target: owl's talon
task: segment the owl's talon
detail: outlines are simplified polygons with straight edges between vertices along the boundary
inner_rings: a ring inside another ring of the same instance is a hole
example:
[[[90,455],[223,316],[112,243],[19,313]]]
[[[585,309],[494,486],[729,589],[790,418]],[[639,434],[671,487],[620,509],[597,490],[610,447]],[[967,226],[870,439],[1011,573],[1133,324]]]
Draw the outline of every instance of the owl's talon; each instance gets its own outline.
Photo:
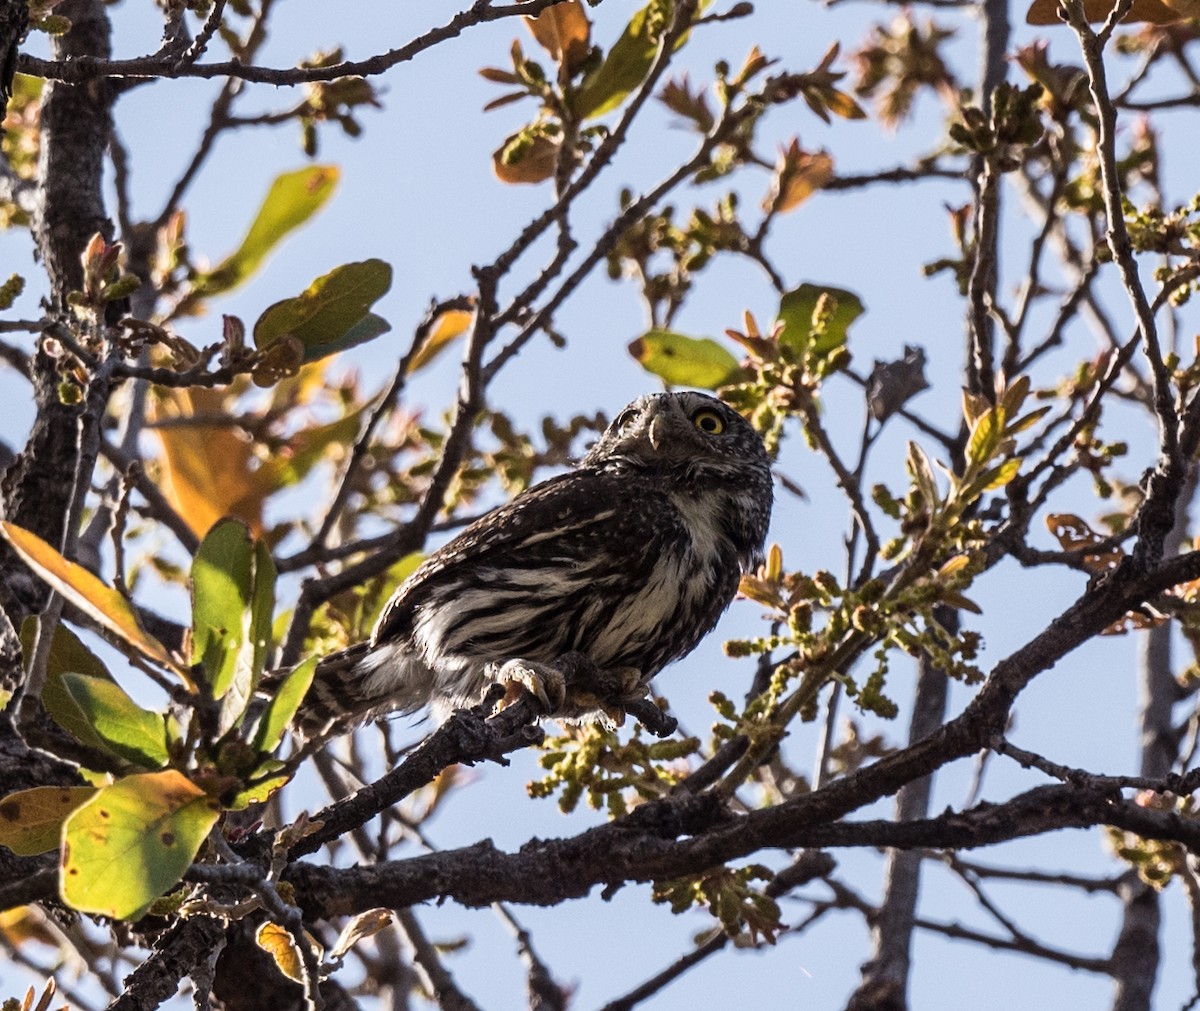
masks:
[[[520,697],[521,692],[527,692],[536,698],[547,714],[551,715],[561,710],[566,698],[566,684],[563,672],[553,666],[517,658],[506,661],[498,669],[494,677],[507,688],[501,707],[507,706]]]

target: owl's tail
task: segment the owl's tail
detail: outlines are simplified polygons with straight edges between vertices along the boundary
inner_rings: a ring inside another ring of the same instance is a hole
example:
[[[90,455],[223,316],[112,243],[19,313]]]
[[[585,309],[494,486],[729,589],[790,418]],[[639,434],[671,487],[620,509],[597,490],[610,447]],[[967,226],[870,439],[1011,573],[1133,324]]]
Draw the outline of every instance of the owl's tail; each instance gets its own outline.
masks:
[[[322,657],[317,663],[311,685],[293,721],[293,728],[308,739],[347,732],[370,720],[389,713],[411,714],[431,701],[433,675],[425,665],[404,650],[369,642],[362,642]],[[289,670],[269,672],[259,684],[258,697],[271,697]]]
[[[295,721],[296,729],[308,737],[336,728],[348,729],[366,718],[379,699],[363,698],[364,677],[359,665],[370,649],[369,643],[363,642],[323,657],[317,664],[311,686],[297,714]]]
[[[310,688],[293,720],[293,728],[307,738],[324,735],[333,730],[347,730],[368,718],[379,703],[379,698],[363,698],[364,679],[360,664],[369,651],[369,643],[363,642],[323,657],[318,661]],[[266,672],[256,692],[260,700],[270,698],[292,670],[288,668]]]

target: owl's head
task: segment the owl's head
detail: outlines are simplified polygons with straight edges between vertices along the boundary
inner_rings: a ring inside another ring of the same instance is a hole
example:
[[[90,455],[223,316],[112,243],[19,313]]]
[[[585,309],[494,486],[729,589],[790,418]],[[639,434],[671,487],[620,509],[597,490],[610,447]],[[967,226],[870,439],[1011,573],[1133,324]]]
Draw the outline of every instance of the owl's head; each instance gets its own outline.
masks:
[[[770,495],[769,461],[761,438],[739,413],[712,396],[692,391],[647,394],[630,403],[618,415],[585,457],[582,465],[629,467],[677,476],[723,480],[751,480],[760,492]]]
[[[758,562],[767,530],[773,495],[770,462],[760,435],[733,409],[718,399],[699,392],[682,391],[643,395],[622,410],[583,460],[582,467],[640,473],[652,479],[655,486],[699,508],[721,525],[735,545],[744,569]]]

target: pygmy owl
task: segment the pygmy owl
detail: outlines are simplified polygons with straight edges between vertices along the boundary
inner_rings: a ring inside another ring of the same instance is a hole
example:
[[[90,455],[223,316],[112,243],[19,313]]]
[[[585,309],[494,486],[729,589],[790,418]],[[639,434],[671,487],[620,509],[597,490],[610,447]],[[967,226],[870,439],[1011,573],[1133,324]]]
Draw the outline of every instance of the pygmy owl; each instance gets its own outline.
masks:
[[[475,522],[425,560],[388,601],[369,641],[322,659],[298,721],[305,733],[328,732],[392,711],[411,712],[431,702],[443,710],[475,702],[494,680],[524,681],[555,717],[584,718],[645,696],[649,680],[665,666],[691,652],[734,598],[741,573],[760,563],[773,499],[769,460],[761,438],[740,415],[721,401],[695,391],[644,395],[623,409],[575,469],[540,483]]]

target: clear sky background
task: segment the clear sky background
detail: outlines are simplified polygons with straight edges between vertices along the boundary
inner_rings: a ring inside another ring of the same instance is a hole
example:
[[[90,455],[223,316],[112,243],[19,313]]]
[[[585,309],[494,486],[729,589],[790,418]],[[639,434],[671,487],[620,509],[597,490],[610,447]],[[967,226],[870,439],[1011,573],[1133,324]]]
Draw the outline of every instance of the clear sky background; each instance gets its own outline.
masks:
[[[504,66],[514,36],[532,52],[535,44],[517,21],[477,27],[379,79],[384,109],[361,113],[366,135],[356,141],[323,129],[318,160],[342,167],[340,189],[324,212],[286,242],[248,286],[213,304],[214,315],[179,328],[197,345],[219,338],[219,312],[248,320],[340,263],[379,256],[395,268],[394,287],[377,308],[394,332],[343,357],[371,389],[386,385],[430,299],[471,291],[470,266],[493,258],[551,198],[548,186],[504,187],[491,173],[491,151],[532,112],[527,104],[481,113],[503,90],[477,76],[481,66]],[[947,430],[958,424],[964,309],[948,275],[923,278],[921,264],[955,254],[944,205],[970,201],[964,180],[820,195],[778,222],[768,249],[790,286],[810,280],[855,290],[869,310],[851,332],[856,367],[900,356],[907,342],[926,348],[933,387],[910,405]],[[647,324],[633,285],[609,281],[601,268],[556,318],[570,345],[563,353],[538,340],[492,387],[494,402],[531,427],[544,415],[609,412],[657,384],[624,350]],[[608,903],[599,894],[549,910],[516,909],[557,978],[578,984],[574,1008],[596,1008],[671,962],[711,920],[701,912],[678,916],[649,902],[649,887],[626,886]],[[1014,742],[1063,763],[1114,774],[1137,771],[1135,650],[1138,638],[1091,642],[1032,685],[1018,704]],[[860,915],[839,913],[799,938],[784,936],[774,949],[723,953],[688,974],[647,1007],[837,1008],[844,1004],[870,947]],[[1109,981],[918,932],[911,1006],[931,1010],[1106,1006]],[[797,0],[759,0],[755,17],[698,31],[680,60],[694,83],[709,82],[717,58],[738,64],[754,42],[788,69],[810,69],[835,39],[850,49],[896,11],[858,2],[828,8]],[[190,246],[214,263],[235,248],[274,175],[305,164],[296,125],[228,134],[188,200]],[[154,216],[195,146],[219,83],[183,79],[135,88],[117,105],[117,128],[131,153],[135,214]],[[401,44],[454,13],[448,4],[291,1],[279,6],[262,64],[285,67],[334,42],[358,59]],[[529,801],[523,784],[538,773],[530,753],[506,769],[479,769],[429,826],[439,847],[465,845],[487,836],[508,850],[531,838],[574,834],[603,817],[585,810],[563,817],[551,801]],[[768,116],[757,148],[765,155],[796,133],[806,148],[828,147],[843,174],[891,167],[932,146],[942,134],[942,110],[924,95],[910,124],[886,134],[873,122],[823,124],[797,102]],[[847,510],[824,465],[793,431],[778,466],[808,492],[804,502],[780,490],[772,531],[790,568],[842,572]],[[439,941],[470,935],[471,945],[446,961],[464,989],[488,1010],[523,1007],[523,979],[511,940],[495,916],[449,904],[420,911],[427,931]],[[984,669],[1025,641],[1084,589],[1079,573],[1021,571],[1006,562],[970,593],[986,610]],[[1109,900],[1014,884],[994,891],[1003,908],[1054,948],[1104,956],[1117,935],[1117,906]],[[758,606],[742,600],[703,647],[657,680],[685,727],[703,735],[714,716],[705,699],[714,687],[740,698],[753,666],[724,659],[720,640],[763,629]],[[691,152],[694,141],[658,106],[642,117],[614,166],[587,195],[594,235],[612,218],[621,185],[645,190]],[[778,301],[767,280],[749,261],[719,259],[702,279],[675,324],[688,334],[718,336],[748,309],[768,324]],[[1095,874],[1119,873],[1098,832],[1045,836],[970,854],[982,861]],[[1176,887],[1166,899],[1164,963],[1157,1006],[1178,1007],[1191,995],[1187,910]],[[961,882],[929,863],[920,915],[995,931]],[[1195,112],[1163,119],[1167,191],[1185,201],[1195,188]],[[158,46],[157,14],[146,0],[128,0],[113,7],[115,55],[137,56]],[[847,453],[857,444],[863,411],[861,391],[837,378],[827,388],[828,426]],[[0,233],[0,274],[19,271],[33,282],[15,311],[36,318],[39,277],[27,231]],[[407,403],[437,412],[451,403],[459,377],[449,355],[414,381]],[[0,372],[0,438],[19,447],[32,415],[25,385]],[[877,448],[867,480],[903,488],[903,444],[919,434],[898,422]],[[877,853],[836,853],[842,878],[877,902],[884,863]],[[964,83],[974,83],[976,22],[949,11],[936,17],[959,32],[951,50]],[[1012,200],[1004,223],[1006,276],[1010,284],[1022,274],[1029,226]],[[969,761],[938,773],[932,811],[963,804],[977,770]],[[906,735],[912,670],[898,659],[889,685],[903,712],[894,724],[863,723],[899,745]],[[631,0],[606,0],[592,12],[595,42],[609,47],[636,6]],[[998,801],[1041,781],[1006,762],[990,763],[984,795]],[[257,85],[238,109],[243,115],[287,107],[296,95]],[[786,744],[792,765],[807,774],[816,748],[816,726],[804,726]],[[1079,329],[1047,366],[1062,369],[1098,350],[1094,337]],[[1127,417],[1134,480],[1154,437],[1144,417]],[[1074,35],[1067,29],[1045,29],[1053,61],[1079,61]],[[743,174],[743,207],[756,207],[769,183],[766,171]],[[1096,513],[1083,485],[1065,490],[1060,509]],[[720,185],[678,193],[676,207],[716,201]],[[324,802],[319,790],[297,783],[288,800],[310,810]],[[973,690],[954,684],[950,710],[960,712]],[[1118,291],[1105,299],[1119,321],[1130,317]],[[802,920],[808,907],[785,899],[784,920]],[[0,965],[0,991],[15,991],[20,979]],[[889,817],[890,801],[855,817]],[[546,251],[535,250],[524,276],[532,276]],[[317,508],[290,496],[283,509]],[[1013,47],[1034,36],[1021,24]]]

